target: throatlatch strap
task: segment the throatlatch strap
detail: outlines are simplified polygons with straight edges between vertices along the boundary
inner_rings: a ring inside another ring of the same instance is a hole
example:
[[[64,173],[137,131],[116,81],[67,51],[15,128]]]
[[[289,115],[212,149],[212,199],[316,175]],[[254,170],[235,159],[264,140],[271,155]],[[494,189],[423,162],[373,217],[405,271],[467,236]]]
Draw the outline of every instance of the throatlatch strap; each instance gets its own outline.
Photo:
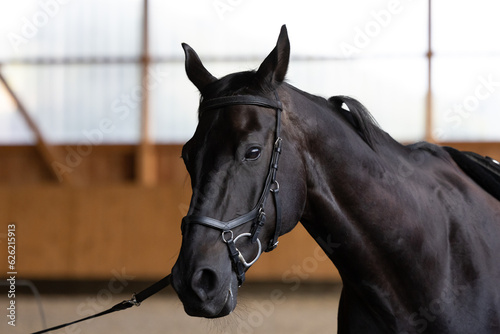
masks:
[[[125,300],[115,305],[109,309],[91,316],[74,321],[49,328],[44,330],[38,331],[32,334],[38,334],[45,333],[60,329],[74,324],[95,318],[118,311],[124,310],[129,308],[133,306],[139,306],[141,303],[143,301],[150,297],[169,285],[171,280],[171,273],[169,275],[145,289],[138,293],[133,295],[132,300]]]

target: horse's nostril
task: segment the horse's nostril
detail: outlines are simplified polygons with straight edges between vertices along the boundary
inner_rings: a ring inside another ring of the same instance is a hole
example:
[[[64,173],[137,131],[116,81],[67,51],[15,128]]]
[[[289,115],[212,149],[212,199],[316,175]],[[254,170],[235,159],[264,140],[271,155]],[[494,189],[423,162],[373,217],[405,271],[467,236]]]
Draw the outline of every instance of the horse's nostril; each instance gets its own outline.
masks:
[[[192,289],[198,296],[202,301],[209,299],[210,293],[216,289],[217,280],[217,276],[215,272],[210,269],[206,268],[198,270],[193,276],[192,279]]]

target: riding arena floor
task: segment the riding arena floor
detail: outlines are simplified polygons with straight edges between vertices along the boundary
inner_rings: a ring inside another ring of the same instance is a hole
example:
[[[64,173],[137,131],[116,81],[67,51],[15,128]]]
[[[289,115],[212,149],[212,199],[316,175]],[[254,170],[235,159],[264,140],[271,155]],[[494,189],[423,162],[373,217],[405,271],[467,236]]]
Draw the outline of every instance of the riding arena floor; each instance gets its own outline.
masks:
[[[338,304],[341,288],[340,284],[312,284],[297,286],[278,284],[249,284],[240,288],[237,309],[228,316],[217,319],[209,319],[190,317],[184,312],[182,304],[172,290],[161,292],[147,300],[139,307],[135,307],[55,331],[52,333],[79,334],[87,333],[98,334],[156,333],[177,334],[193,333],[224,334],[253,334],[268,333],[279,334],[336,333]],[[0,333],[30,333],[43,329],[42,316],[49,327],[72,321],[106,309],[121,301],[130,299],[130,294],[112,294],[104,289],[94,293],[42,294],[39,300],[28,293],[17,295],[15,301],[15,326],[8,325],[9,317],[4,317],[0,324]],[[8,304],[6,295],[2,294],[0,301],[4,306]],[[2,307],[5,313],[6,307]]]

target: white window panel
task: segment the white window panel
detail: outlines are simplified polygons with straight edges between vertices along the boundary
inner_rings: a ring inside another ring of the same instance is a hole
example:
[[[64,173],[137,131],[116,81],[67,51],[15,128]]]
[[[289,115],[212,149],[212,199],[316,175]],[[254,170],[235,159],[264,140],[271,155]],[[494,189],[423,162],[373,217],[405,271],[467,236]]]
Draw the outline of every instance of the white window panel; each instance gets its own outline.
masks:
[[[343,46],[350,45],[359,51],[352,55],[362,57],[377,54],[423,54],[426,46],[427,2],[423,1],[372,0],[350,1],[313,0],[309,1],[270,1],[264,0],[242,1],[167,1],[157,0],[151,2],[152,51],[154,55],[174,57],[181,57],[182,51],[179,47],[181,42],[186,42],[207,57],[260,57],[270,51],[274,46],[281,24],[287,24],[292,47],[292,56],[335,57],[346,58]]]
[[[432,5],[433,13],[433,48],[436,53],[442,55],[446,54],[451,55],[470,55],[487,54],[500,56],[500,43],[498,37],[498,33],[500,30],[500,21],[497,16],[500,11],[500,2],[497,0],[435,0]]]
[[[339,94],[351,95],[364,103],[384,129],[400,141],[423,140],[427,75],[425,54],[427,46],[427,1],[382,0],[342,1],[312,0],[307,2],[273,1],[207,1],[203,0],[175,1],[150,0],[150,45],[153,58],[152,69],[160,78],[151,89],[151,131],[156,142],[183,142],[191,136],[197,121],[198,93],[184,73],[182,42],[187,42],[197,51],[209,70],[217,77],[233,72],[256,68],[274,46],[281,24],[287,24],[292,50],[288,80],[305,91],[327,97]],[[141,49],[142,0],[97,0],[65,2],[25,0],[6,2],[0,5],[0,34],[5,37],[0,40],[0,62],[8,62],[1,70],[21,98],[49,141],[56,143],[86,141],[89,133],[97,133],[100,125],[111,119],[112,130],[102,134],[102,143],[136,143],[139,138],[139,122],[141,76],[139,60]],[[495,0],[461,1],[433,0],[433,61],[434,133],[438,140],[500,140],[494,125],[498,123],[500,104],[497,84],[500,80],[500,44],[496,37],[500,24],[495,16],[499,8]],[[0,100],[0,143],[31,143],[33,138],[10,103]],[[137,60],[133,63],[70,65],[15,65],[11,61],[16,59],[51,58],[61,59],[67,57],[88,60],[97,58]],[[468,114],[462,113],[460,122],[452,108],[460,103],[471,109]],[[12,41],[13,33],[23,37],[23,43],[16,46]],[[481,80],[492,83],[481,88]],[[134,101],[125,99],[135,93]],[[116,118],[122,111],[127,117]]]
[[[498,128],[500,121],[500,59],[491,57],[436,57],[435,61],[433,86],[434,94],[434,137],[439,141],[500,141],[500,132]]]
[[[138,56],[140,52],[140,45],[142,14],[142,0],[132,0],[122,1],[118,0],[52,1],[23,0],[21,1],[4,1],[0,6],[0,60],[5,59],[44,57],[85,57]]]
[[[32,144],[36,141],[34,137],[21,115],[18,111],[14,101],[3,85],[0,85],[0,143],[7,144]]]
[[[500,30],[500,22],[497,17],[500,9],[500,2],[493,0],[463,1],[440,0],[433,2],[433,46],[435,53],[433,64],[433,94],[434,137],[439,141],[500,141],[500,133],[497,126],[500,122],[500,53],[500,43],[497,35]]]
[[[137,65],[45,65],[41,66],[33,65],[11,65],[2,67],[2,72],[33,118],[45,138],[52,143],[71,143],[93,141],[97,144],[106,143],[134,143],[138,141],[139,135],[139,114],[141,98],[139,69]],[[9,117],[17,117],[11,113]]]

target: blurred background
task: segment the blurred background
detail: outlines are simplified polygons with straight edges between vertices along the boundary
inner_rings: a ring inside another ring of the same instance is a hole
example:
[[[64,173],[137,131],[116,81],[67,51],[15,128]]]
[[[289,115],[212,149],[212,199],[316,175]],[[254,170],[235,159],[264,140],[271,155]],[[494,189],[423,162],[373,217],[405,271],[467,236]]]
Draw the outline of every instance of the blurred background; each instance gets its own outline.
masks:
[[[404,144],[424,140],[500,158],[500,43],[498,39],[500,3],[494,0],[369,0],[344,1],[321,0],[298,1],[230,0],[21,0],[0,2],[0,259],[7,259],[7,225],[16,225],[16,277],[46,293],[102,290],[119,277],[128,278],[120,292],[129,292],[130,285],[154,281],[169,273],[180,249],[180,221],[189,207],[190,182],[179,155],[183,143],[193,134],[197,121],[198,92],[185,76],[182,42],[190,43],[214,76],[257,68],[274,46],[282,23],[287,25],[292,50],[287,82],[303,90],[320,96],[345,95],[355,97],[365,104],[385,131]],[[335,290],[341,282],[337,272],[301,226],[281,239],[278,250],[262,257],[248,274],[248,284],[277,284],[292,293],[308,283]],[[264,325],[251,327],[253,333],[266,332],[279,325],[265,316]],[[334,322],[336,302],[332,302],[327,313]],[[64,307],[77,317],[77,306]],[[288,332],[306,333],[294,326]],[[32,326],[40,326],[40,321],[34,318]],[[327,322],[330,333],[335,323]],[[7,277],[7,267],[0,276]],[[212,332],[225,332],[217,327]],[[3,292],[0,300],[8,300]]]

